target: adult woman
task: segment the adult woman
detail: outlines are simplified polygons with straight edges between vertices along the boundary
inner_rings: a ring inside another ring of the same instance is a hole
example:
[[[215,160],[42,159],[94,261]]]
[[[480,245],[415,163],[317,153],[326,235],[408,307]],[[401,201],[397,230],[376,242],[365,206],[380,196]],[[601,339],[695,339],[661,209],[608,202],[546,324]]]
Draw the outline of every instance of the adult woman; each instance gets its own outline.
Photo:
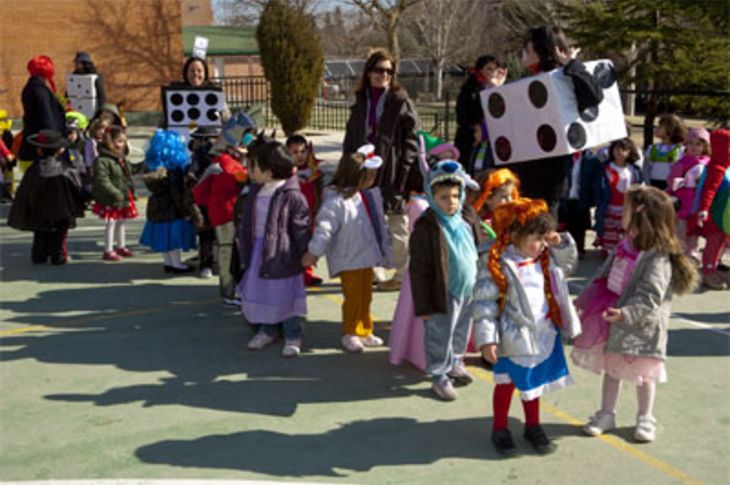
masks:
[[[474,67],[469,69],[469,76],[461,87],[457,100],[456,107],[457,129],[454,143],[460,152],[460,162],[466,171],[473,175],[475,171],[487,168],[491,163],[486,162],[480,167],[474,167],[473,158],[474,150],[477,140],[474,133],[481,133],[484,114],[482,109],[480,95],[481,91],[487,87],[502,84],[506,75],[506,71],[501,64],[494,56],[485,55],[478,58]]]
[[[392,241],[392,251],[396,272],[391,280],[385,281],[382,272],[376,272],[380,290],[395,290],[399,288],[405,268],[408,252],[408,224],[406,210],[406,202],[411,189],[416,188],[419,192],[416,161],[418,152],[417,131],[419,123],[415,108],[404,89],[395,81],[395,59],[387,50],[378,49],[371,53],[365,64],[360,84],[355,94],[356,100],[347,123],[343,147],[343,152],[356,152],[358,148],[368,143],[375,145],[375,154],[384,159],[376,182],[382,193],[386,218]]]
[[[23,118],[23,139],[18,156],[23,173],[30,162],[39,158],[34,146],[29,141],[30,136],[36,134],[45,129],[56,130],[65,138],[67,134],[64,107],[56,96],[56,88],[53,78],[55,70],[53,62],[48,56],[40,55],[32,58],[26,66],[30,76],[22,92]]]
[[[577,51],[570,48],[561,28],[556,26],[541,26],[529,30],[522,53],[522,63],[533,75],[562,67],[565,75],[570,77],[573,83],[579,111],[591,106],[596,106],[603,98],[602,89],[585,69],[581,62],[573,58]],[[558,204],[560,199],[564,197],[567,187],[567,176],[570,171],[572,156],[565,155],[506,165],[520,177],[522,194],[529,198],[545,200],[554,216],[557,217]]]
[[[74,62],[75,68],[72,74],[96,74],[97,76],[95,83],[96,93],[96,108],[103,106],[106,102],[106,98],[103,79],[101,75],[97,71],[91,57],[87,52],[80,51],[75,54]]]

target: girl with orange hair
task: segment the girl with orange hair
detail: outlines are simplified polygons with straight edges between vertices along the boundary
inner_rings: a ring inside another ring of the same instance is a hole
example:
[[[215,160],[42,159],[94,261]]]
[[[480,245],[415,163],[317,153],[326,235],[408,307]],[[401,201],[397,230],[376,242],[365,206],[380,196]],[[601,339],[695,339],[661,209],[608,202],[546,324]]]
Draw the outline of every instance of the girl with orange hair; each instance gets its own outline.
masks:
[[[517,449],[507,425],[510,404],[515,387],[520,391],[525,415],[525,437],[539,454],[549,454],[556,448],[540,425],[539,400],[544,393],[572,384],[562,346],[562,335],[572,338],[580,333],[580,322],[569,297],[565,276],[574,268],[577,258],[576,246],[569,233],[556,233],[557,224],[544,201],[521,198],[500,206],[495,210],[493,222],[497,236],[480,258],[477,282],[474,291],[474,325],[476,340],[484,359],[494,364],[494,377],[492,443],[505,457],[516,454]]]
[[[482,192],[473,204],[474,209],[487,224],[485,228],[493,239],[497,236],[489,225],[493,215],[496,208],[503,204],[516,200],[519,196],[520,181],[516,174],[507,168],[503,168],[489,172],[482,184]]]

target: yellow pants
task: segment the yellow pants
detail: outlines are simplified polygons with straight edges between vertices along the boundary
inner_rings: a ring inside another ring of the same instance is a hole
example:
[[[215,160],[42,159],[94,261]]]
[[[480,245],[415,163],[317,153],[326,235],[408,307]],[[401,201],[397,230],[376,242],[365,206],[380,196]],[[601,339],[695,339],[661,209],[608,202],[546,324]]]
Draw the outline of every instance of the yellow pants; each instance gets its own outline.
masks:
[[[372,268],[358,270],[344,271],[340,273],[341,284],[344,298],[342,306],[343,322],[343,333],[346,335],[355,335],[363,337],[373,334],[373,323],[370,311],[370,306],[372,298],[372,292],[373,272]]]

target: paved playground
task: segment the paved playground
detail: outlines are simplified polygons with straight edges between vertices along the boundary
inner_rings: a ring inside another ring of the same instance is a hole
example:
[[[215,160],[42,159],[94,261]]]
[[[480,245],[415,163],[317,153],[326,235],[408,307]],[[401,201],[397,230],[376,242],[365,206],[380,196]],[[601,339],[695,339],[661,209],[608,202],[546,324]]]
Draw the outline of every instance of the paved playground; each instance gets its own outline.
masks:
[[[576,385],[543,398],[542,417],[547,433],[555,438],[559,451],[545,458],[534,454],[525,440],[517,440],[522,454],[511,460],[500,459],[489,442],[492,380],[476,356],[470,361],[478,380],[450,404],[435,400],[424,377],[413,368],[388,365],[386,348],[348,355],[339,348],[341,295],[336,280],[310,292],[303,355],[294,361],[281,358],[279,345],[257,353],[245,349],[251,332],[235,309],[221,305],[215,280],[165,275],[160,257],[137,247],[137,257],[117,264],[101,261],[103,223],[90,213],[69,236],[69,249],[74,261],[63,267],[30,264],[30,234],[11,230],[3,223],[9,206],[0,206],[0,276],[2,283],[0,318],[0,480],[99,479],[210,479],[360,483],[613,483],[730,483],[730,292],[701,292],[674,301],[668,353],[669,382],[657,389],[658,438],[653,444],[639,445],[632,441],[636,402],[634,390],[625,386],[618,407],[619,430],[601,438],[584,438],[577,426],[598,408],[601,378],[573,367]],[[375,293],[372,309],[378,334],[386,338],[398,293]],[[570,282],[575,293],[600,265],[599,253],[590,253]],[[341,133],[313,138],[319,152],[330,164],[335,158]],[[521,436],[522,407],[514,400],[510,425],[517,436]],[[142,217],[129,225],[128,240],[137,241],[144,222]],[[325,277],[326,269],[321,263],[316,272]],[[141,151],[141,138],[134,141],[137,152]]]

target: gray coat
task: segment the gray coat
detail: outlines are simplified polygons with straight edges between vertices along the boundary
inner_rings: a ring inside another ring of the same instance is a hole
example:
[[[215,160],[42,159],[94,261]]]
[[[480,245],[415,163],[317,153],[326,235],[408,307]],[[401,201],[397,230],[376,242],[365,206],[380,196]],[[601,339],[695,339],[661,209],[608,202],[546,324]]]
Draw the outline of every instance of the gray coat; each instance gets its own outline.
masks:
[[[478,347],[488,344],[497,344],[500,357],[537,355],[539,351],[535,338],[536,324],[527,296],[519,279],[516,266],[510,261],[503,257],[501,261],[501,268],[507,280],[508,287],[503,311],[500,313],[498,302],[499,290],[487,266],[489,255],[489,248],[495,242],[491,241],[480,248],[481,255],[476,285],[474,289],[474,307],[473,311],[475,338]],[[572,273],[577,261],[577,252],[575,243],[569,233],[561,233],[562,242],[558,245],[550,248],[550,261],[549,268],[554,294],[561,310],[562,333],[572,339],[581,333],[580,321],[569,295],[565,275]]]
[[[623,316],[622,321],[611,324],[605,350],[609,352],[662,359],[666,359],[666,351],[668,336],[668,325],[671,309],[671,284],[672,270],[668,254],[647,251],[640,254],[631,278],[615,306],[620,309]],[[607,260],[596,278],[607,278],[614,258],[613,253]]]
[[[374,202],[372,209],[380,234],[380,245],[368,216],[362,218],[360,195],[344,198],[342,194],[331,188],[324,191],[324,199],[316,217],[316,225],[312,238],[309,243],[309,251],[318,257],[326,254],[330,276],[334,277],[343,271],[377,267],[392,267],[390,236],[384,219],[382,199],[378,187],[368,190]]]

